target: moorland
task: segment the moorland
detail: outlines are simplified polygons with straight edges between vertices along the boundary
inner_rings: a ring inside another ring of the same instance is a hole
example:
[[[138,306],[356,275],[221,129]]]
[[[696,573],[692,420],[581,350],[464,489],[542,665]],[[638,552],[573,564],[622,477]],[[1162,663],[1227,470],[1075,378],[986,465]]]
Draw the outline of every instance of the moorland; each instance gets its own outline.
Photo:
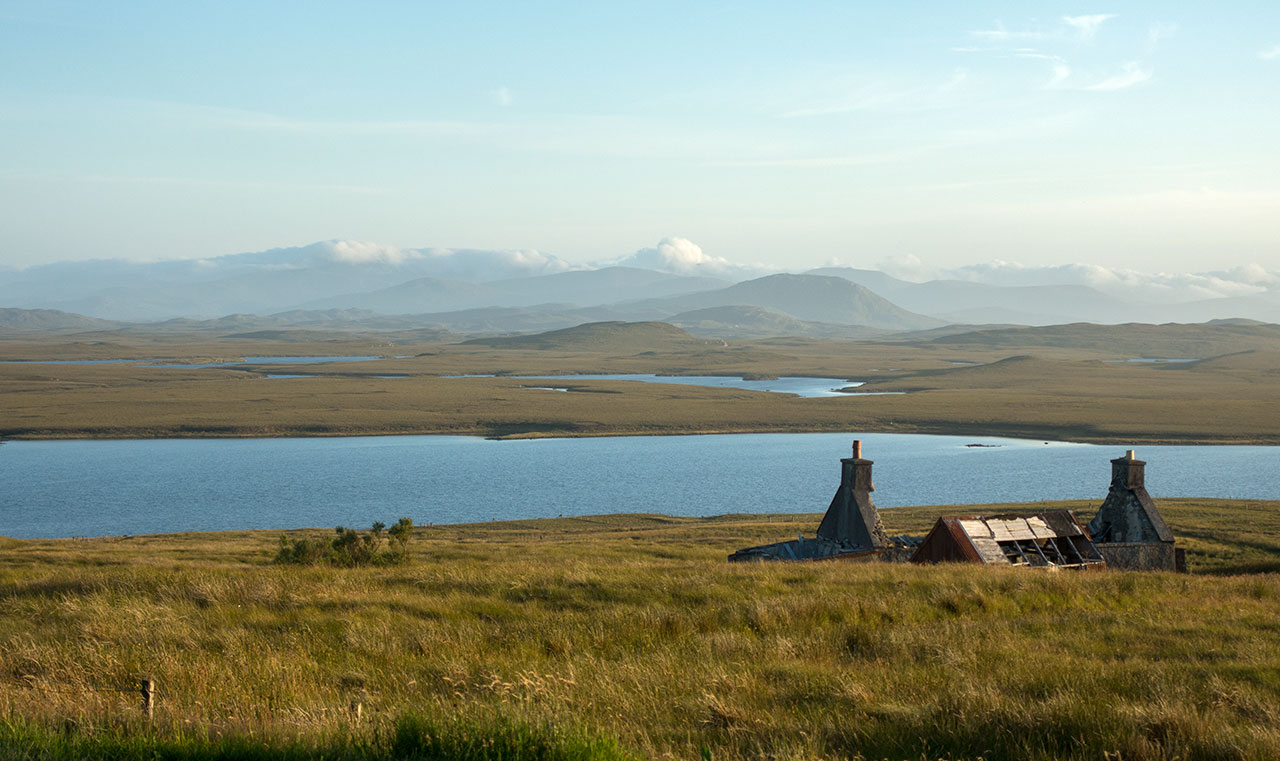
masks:
[[[595,323],[542,334],[445,340],[431,331],[346,332],[297,329],[239,332],[163,324],[140,329],[9,332],[0,343],[0,438],[100,438],[413,434],[461,434],[497,437],[849,431],[996,435],[1102,443],[1279,443],[1280,439],[1280,326],[1235,320],[1196,324],[967,328],[959,326],[859,340],[782,337],[730,339],[698,337],[665,323]],[[520,375],[647,373],[680,375],[811,376],[864,383],[842,398],[804,398],[766,392],[583,379],[562,383],[569,393],[548,393]],[[386,356],[379,362],[148,368],[147,360],[158,358],[192,364],[254,356]],[[125,364],[54,365],[20,360],[100,360],[137,359]],[[1181,362],[1130,362],[1135,359],[1177,359]]]
[[[276,565],[277,532],[248,532],[0,542],[0,758],[305,758],[551,758],[1269,759],[1280,755],[1280,633],[1275,612],[1280,595],[1280,503],[1179,499],[1159,502],[1165,517],[1188,551],[1192,574],[1118,572],[1082,573],[850,563],[728,564],[731,550],[813,530],[819,515],[680,517],[637,514],[417,528],[403,565],[359,568]],[[1089,504],[1077,503],[901,508],[881,512],[890,533],[920,533],[940,512],[1029,512],[1064,506],[1089,517]],[[154,716],[143,716],[136,685],[146,675],[157,685]],[[289,532],[292,539],[333,533],[314,530]]]

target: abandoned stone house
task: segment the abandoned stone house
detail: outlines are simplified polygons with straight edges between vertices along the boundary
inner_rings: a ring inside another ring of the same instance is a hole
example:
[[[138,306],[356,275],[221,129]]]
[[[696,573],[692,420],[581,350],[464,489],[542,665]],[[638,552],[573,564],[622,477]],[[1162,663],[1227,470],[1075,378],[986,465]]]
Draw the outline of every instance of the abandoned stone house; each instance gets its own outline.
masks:
[[[853,457],[841,459],[842,467],[841,483],[818,529],[816,538],[806,539],[802,536],[794,540],[740,549],[728,557],[731,562],[772,560],[873,559],[891,546],[870,494],[874,489],[872,478],[872,461],[861,458],[861,441],[855,441],[853,445]]]
[[[1094,570],[1105,568],[1133,570],[1185,570],[1185,557],[1145,488],[1144,462],[1136,459],[1131,449],[1124,457],[1112,461],[1112,478],[1107,498],[1086,528],[1070,511],[1051,511],[1029,516],[941,516],[926,537],[888,537],[871,498],[873,461],[861,457],[861,442],[854,441],[852,457],[842,459],[841,483],[819,526],[817,536],[740,549],[728,557],[732,562],[753,561],[871,560],[920,563],[963,562],[1061,569]]]
[[[1129,450],[1124,457],[1112,460],[1112,475],[1107,497],[1087,527],[1109,568],[1139,570],[1186,570],[1185,551],[1175,547],[1175,539],[1145,487],[1145,461],[1136,460],[1134,450]]]

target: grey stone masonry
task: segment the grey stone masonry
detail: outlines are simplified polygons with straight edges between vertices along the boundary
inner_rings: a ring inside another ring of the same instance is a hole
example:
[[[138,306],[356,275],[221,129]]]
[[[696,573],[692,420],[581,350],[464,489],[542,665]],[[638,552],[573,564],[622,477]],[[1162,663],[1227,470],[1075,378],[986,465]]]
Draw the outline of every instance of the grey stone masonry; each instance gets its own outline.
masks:
[[[1113,570],[1160,570],[1185,572],[1185,559],[1179,568],[1178,555],[1182,551],[1171,543],[1157,542],[1141,542],[1139,543],[1100,543],[1096,545],[1100,553],[1105,560],[1107,568]]]
[[[1112,460],[1112,477],[1107,497],[1088,527],[1095,543],[1100,546],[1106,543],[1150,543],[1155,542],[1174,543],[1174,536],[1164,521],[1145,487],[1145,461],[1137,460],[1132,449],[1124,457]]]
[[[841,459],[842,467],[841,483],[819,527],[817,534],[820,539],[837,542],[847,546],[879,549],[889,545],[886,533],[870,494],[874,489],[872,478],[873,461],[861,458],[861,441],[854,441],[853,457]]]

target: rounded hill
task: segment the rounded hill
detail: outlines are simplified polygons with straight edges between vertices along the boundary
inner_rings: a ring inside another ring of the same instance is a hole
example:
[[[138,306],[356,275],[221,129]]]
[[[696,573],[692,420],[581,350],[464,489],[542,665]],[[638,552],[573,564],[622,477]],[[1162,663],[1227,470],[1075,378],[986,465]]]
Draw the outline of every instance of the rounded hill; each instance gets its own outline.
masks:
[[[634,322],[611,321],[584,324],[568,328],[530,335],[476,338],[462,343],[470,345],[484,345],[492,348],[613,352],[666,351],[703,347],[715,342],[696,338],[684,330],[664,322]]]

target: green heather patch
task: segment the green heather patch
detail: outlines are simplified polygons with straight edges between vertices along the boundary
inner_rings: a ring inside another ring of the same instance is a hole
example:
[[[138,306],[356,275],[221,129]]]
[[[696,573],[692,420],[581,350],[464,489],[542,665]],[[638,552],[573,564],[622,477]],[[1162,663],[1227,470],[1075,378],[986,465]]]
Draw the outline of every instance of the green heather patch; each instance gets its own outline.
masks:
[[[272,532],[145,537],[129,541],[20,541],[0,568],[0,758],[231,758],[584,758],[607,757],[746,758],[1075,759],[1266,759],[1280,757],[1280,576],[1240,573],[1276,558],[1266,547],[1280,504],[1168,499],[1159,504],[1176,534],[1190,528],[1212,538],[1217,549],[1205,556],[1188,540],[1192,574],[1102,572],[1078,574],[964,566],[926,567],[839,563],[736,565],[724,561],[732,549],[810,530],[817,516],[744,516],[701,519],[630,516],[419,528],[408,561],[387,567],[292,566],[271,563],[279,544]],[[943,508],[884,510],[890,534],[918,531]],[[154,676],[159,692],[152,722],[141,717],[138,679]],[[1042,510],[1056,505],[967,507],[967,513]]]
[[[390,727],[366,733],[345,729],[309,737],[256,737],[249,733],[243,734],[184,730],[164,733],[152,727],[120,725],[96,727],[65,725],[59,729],[22,722],[0,721],[0,759],[21,759],[33,761],[76,761],[87,758],[108,758],[120,761],[165,759],[199,761],[219,759],[287,761],[313,759],[464,761],[629,761],[638,758],[613,739],[551,725],[532,725],[500,718],[481,721],[431,720],[415,712],[399,716]]]

